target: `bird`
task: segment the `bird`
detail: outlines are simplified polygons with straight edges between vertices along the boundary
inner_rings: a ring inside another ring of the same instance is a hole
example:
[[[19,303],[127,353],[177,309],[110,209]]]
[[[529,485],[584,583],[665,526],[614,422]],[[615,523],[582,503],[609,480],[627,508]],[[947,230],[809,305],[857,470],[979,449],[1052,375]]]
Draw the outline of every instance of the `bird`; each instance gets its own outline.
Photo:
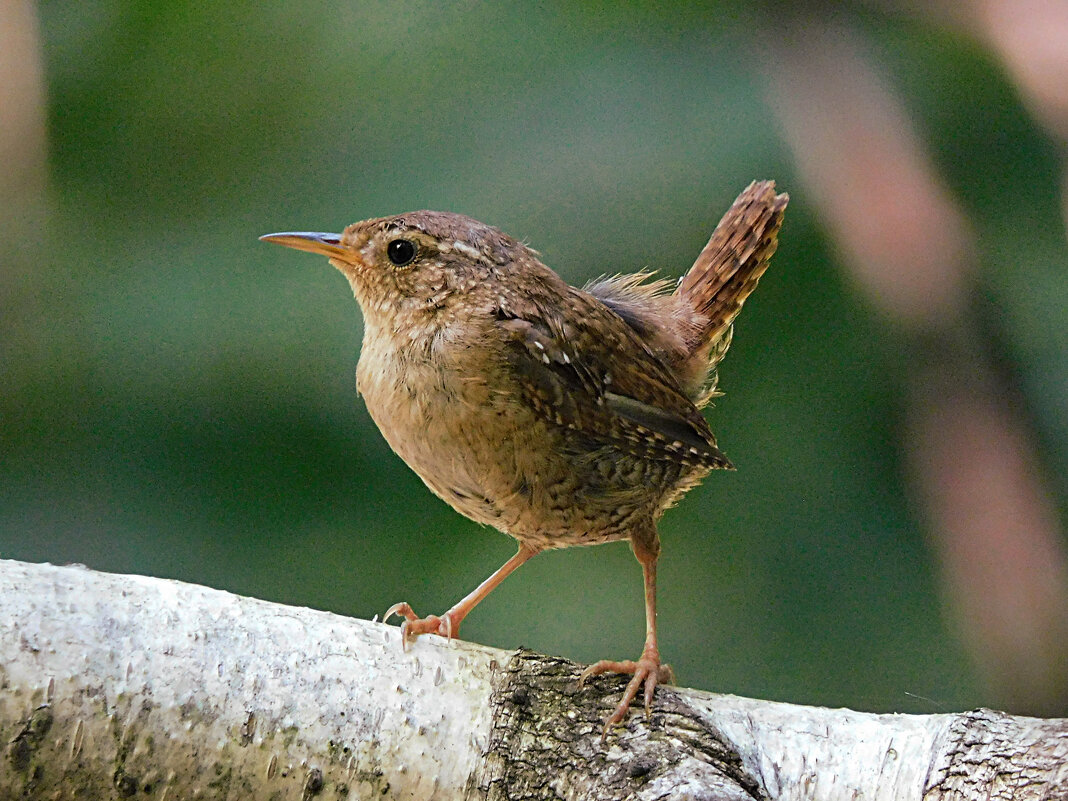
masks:
[[[660,547],[657,525],[663,513],[714,469],[733,469],[701,411],[717,393],[718,366],[730,346],[735,319],[775,253],[788,195],[778,193],[772,180],[750,183],[727,211],[689,271],[675,283],[646,270],[601,277],[577,289],[540,261],[538,252],[495,228],[458,213],[417,211],[357,222],[337,233],[285,232],[260,236],[263,241],[322,255],[348,279],[366,323],[356,373],[357,390],[388,444],[434,493],[461,514],[516,538],[518,552],[444,614],[419,617],[406,601],[393,605],[384,616],[402,616],[402,645],[425,633],[454,638],[464,617],[511,573],[542,550],[628,540],[643,572],[646,625],[644,647],[638,660],[602,660],[584,669],[579,682],[607,672],[630,675],[621,700],[605,722],[601,741],[624,719],[639,690],[649,717],[657,684],[672,682],[671,668],[662,663],[657,637],[656,570]]]

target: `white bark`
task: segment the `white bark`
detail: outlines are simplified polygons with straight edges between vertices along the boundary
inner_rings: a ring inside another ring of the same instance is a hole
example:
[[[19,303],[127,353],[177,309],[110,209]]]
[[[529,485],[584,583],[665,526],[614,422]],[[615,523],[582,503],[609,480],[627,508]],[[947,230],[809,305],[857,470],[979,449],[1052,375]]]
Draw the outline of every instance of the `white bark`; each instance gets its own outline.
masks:
[[[636,713],[601,746],[600,723],[617,701],[622,682],[606,677],[576,688],[577,667],[563,661],[424,636],[404,654],[397,629],[316,611],[281,606],[178,582],[0,560],[0,798],[293,799],[570,798],[879,799],[1068,798],[1068,721],[1015,718],[989,711],[935,716],[875,715],[795,706],[660,687],[651,722]]]

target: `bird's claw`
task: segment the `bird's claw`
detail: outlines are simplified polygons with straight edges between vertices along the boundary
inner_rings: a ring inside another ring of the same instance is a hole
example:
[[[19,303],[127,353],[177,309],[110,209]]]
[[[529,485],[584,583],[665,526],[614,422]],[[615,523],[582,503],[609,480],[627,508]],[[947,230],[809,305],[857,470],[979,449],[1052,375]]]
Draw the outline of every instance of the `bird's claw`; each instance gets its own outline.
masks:
[[[587,667],[580,676],[578,683],[580,688],[588,678],[606,673],[632,674],[632,678],[627,685],[622,699],[613,714],[606,720],[601,739],[603,745],[611,728],[621,722],[625,717],[639,689],[643,688],[644,707],[647,720],[651,717],[652,702],[656,686],[661,683],[674,683],[674,674],[670,667],[660,662],[659,652],[646,651],[638,661],[620,661],[602,660]]]
[[[382,623],[386,621],[395,614],[406,618],[401,626],[402,642],[402,648],[406,651],[409,644],[420,635],[426,633],[437,634],[451,640],[456,635],[458,626],[454,625],[452,613],[448,612],[441,616],[431,615],[424,618],[419,617],[407,602],[400,602],[390,607],[383,616]]]

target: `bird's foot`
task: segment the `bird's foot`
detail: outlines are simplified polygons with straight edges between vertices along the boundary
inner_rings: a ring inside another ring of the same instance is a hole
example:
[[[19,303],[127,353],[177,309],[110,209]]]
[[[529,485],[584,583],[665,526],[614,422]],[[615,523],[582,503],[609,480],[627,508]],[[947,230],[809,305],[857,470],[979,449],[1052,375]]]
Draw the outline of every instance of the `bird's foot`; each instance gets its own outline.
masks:
[[[586,668],[579,678],[579,687],[590,677],[607,673],[620,673],[633,675],[625,690],[623,697],[613,714],[606,720],[601,739],[604,744],[611,727],[621,722],[625,717],[639,689],[644,687],[644,702],[646,718],[650,718],[653,695],[656,687],[660,683],[672,683],[675,678],[670,667],[661,663],[659,652],[655,649],[646,649],[638,661],[620,661],[602,660]]]
[[[401,627],[402,639],[402,647],[406,650],[409,644],[422,634],[429,633],[437,634],[450,640],[458,634],[459,620],[455,620],[452,612],[446,612],[443,616],[431,615],[424,618],[419,618],[407,602],[399,602],[388,609],[382,619],[384,623],[395,614],[406,618]]]

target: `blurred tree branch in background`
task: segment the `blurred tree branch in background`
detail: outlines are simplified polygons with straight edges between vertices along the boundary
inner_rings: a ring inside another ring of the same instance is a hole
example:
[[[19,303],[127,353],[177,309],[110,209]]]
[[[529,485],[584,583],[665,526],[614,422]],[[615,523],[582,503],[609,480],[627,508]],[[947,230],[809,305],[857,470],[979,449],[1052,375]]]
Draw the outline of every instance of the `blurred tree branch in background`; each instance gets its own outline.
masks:
[[[1034,117],[1063,146],[1068,140],[1068,49],[1064,46],[1068,40],[1068,5],[1058,0],[970,0],[961,3],[941,1],[915,4],[915,12],[928,15],[933,21],[954,25],[994,52],[1019,90],[1023,100]]]
[[[4,242],[0,254],[0,379],[12,393],[17,385],[15,371],[26,354],[26,332],[39,331],[42,311],[34,282],[29,274],[33,262],[40,257],[41,233],[46,224],[47,152],[45,80],[35,3],[30,0],[0,0],[0,210],[0,238]]]
[[[929,525],[932,546],[941,563],[947,601],[973,655],[1005,703],[1019,710],[1068,710],[1068,559],[1047,475],[1016,386],[1005,381],[976,312],[978,244],[970,223],[940,178],[902,102],[857,32],[807,17],[777,45],[769,45],[770,96],[805,183],[855,285],[894,326],[900,341],[905,417],[899,440],[912,490]],[[983,29],[1010,58],[1045,120],[1059,119],[1068,105],[1068,80],[1053,84],[1040,80],[1048,74],[1026,57],[1049,60],[1049,48],[1031,51],[1017,38],[1043,29],[1036,15],[1028,16],[1024,32],[1001,28],[1000,5],[1057,6],[1060,28],[1066,27],[1061,3],[984,3]],[[1058,63],[1060,75],[1068,68],[1068,53],[1062,37]]]
[[[0,197],[7,209],[38,205],[43,199],[46,169],[45,89],[35,4],[29,0],[0,0],[0,109],[3,115],[3,123],[0,127]]]

